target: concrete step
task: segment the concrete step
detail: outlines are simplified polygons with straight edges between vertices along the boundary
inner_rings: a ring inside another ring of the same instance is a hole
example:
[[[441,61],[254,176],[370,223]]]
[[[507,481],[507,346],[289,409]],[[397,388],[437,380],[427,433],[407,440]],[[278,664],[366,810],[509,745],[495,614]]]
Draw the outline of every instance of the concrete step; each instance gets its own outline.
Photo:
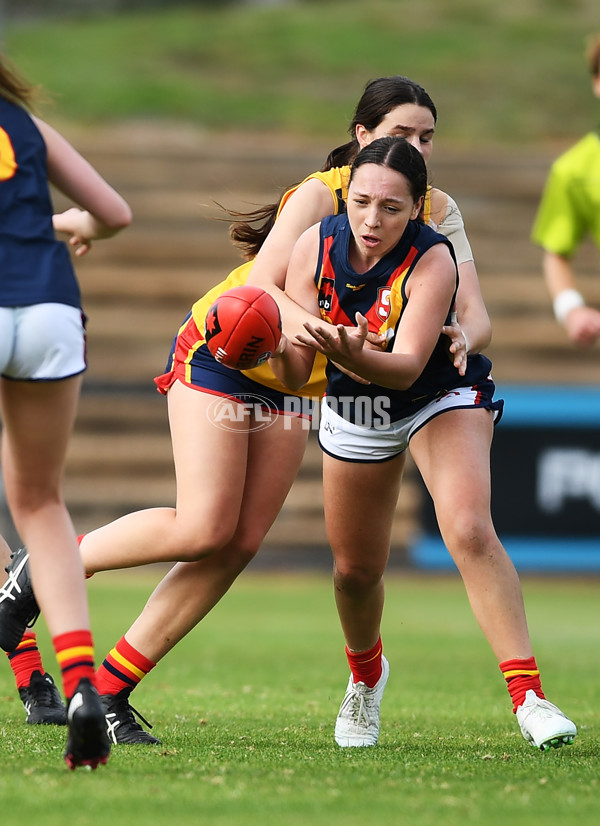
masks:
[[[154,391],[152,378],[163,370],[174,333],[195,300],[243,260],[230,242],[219,204],[242,211],[277,200],[282,189],[321,166],[329,147],[282,136],[253,135],[216,137],[192,126],[139,123],[90,130],[72,128],[69,137],[130,202],[135,216],[132,227],[113,240],[94,244],[91,254],[76,262],[87,311],[89,364],[76,428],[69,451],[67,496],[78,530],[88,530],[134,509],[174,504],[175,487],[165,400]],[[597,383],[597,348],[590,352],[573,349],[554,320],[541,275],[541,254],[529,241],[530,228],[551,157],[540,154],[516,157],[507,151],[462,153],[441,147],[433,160],[432,183],[450,192],[460,204],[474,251],[483,292],[493,324],[493,340],[488,352],[493,361],[496,383],[531,382]],[[312,433],[303,465],[285,505],[265,544],[274,554],[302,546],[327,546],[322,515],[321,452]],[[393,545],[401,555],[418,526],[421,489],[409,462],[394,525]],[[600,305],[600,289],[595,252],[585,245],[579,260],[585,294]],[[56,209],[65,203],[56,195]]]

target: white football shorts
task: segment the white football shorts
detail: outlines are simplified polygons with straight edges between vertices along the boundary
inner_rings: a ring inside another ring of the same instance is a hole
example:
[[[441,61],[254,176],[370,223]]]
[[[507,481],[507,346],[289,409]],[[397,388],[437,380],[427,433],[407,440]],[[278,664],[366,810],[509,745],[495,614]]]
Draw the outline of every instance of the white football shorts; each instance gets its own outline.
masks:
[[[319,434],[319,443],[324,452],[340,460],[354,462],[382,462],[392,459],[407,449],[412,436],[429,421],[439,414],[451,409],[461,409],[484,408],[492,410],[495,423],[500,419],[503,404],[502,400],[494,402],[490,397],[494,386],[490,379],[490,395],[483,394],[475,387],[459,387],[437,398],[407,417],[382,426],[373,427],[357,425],[345,419],[329,406],[325,397],[321,403]]]
[[[80,309],[60,303],[45,303],[28,306],[10,307],[0,307],[0,376],[11,379],[34,381],[48,381],[64,379],[79,374],[86,369],[86,350],[85,317]]]

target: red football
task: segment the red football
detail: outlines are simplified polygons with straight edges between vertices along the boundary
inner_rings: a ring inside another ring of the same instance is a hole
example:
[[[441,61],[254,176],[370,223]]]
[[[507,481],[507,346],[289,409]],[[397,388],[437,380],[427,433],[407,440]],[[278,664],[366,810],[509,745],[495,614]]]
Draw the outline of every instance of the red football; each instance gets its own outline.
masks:
[[[278,305],[271,295],[258,286],[244,285],[225,291],[211,306],[205,319],[205,340],[210,351],[217,361],[230,368],[241,370],[251,369],[267,360],[276,349],[281,337],[281,318]]]

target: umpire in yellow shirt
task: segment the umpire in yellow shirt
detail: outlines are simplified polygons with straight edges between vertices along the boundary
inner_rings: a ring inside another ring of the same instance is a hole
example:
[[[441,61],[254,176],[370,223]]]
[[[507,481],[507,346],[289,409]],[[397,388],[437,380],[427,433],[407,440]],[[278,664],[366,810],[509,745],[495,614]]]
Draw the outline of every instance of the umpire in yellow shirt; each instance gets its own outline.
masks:
[[[592,347],[600,338],[600,310],[587,306],[584,296],[578,289],[572,260],[581,242],[589,234],[600,250],[600,132],[596,130],[587,134],[572,147],[554,161],[545,186],[532,231],[532,241],[544,249],[543,268],[544,276],[553,304],[554,312],[558,322],[564,326],[570,341],[579,347]],[[600,34],[592,39],[588,51],[588,62],[592,77],[592,88],[596,97],[600,99]]]

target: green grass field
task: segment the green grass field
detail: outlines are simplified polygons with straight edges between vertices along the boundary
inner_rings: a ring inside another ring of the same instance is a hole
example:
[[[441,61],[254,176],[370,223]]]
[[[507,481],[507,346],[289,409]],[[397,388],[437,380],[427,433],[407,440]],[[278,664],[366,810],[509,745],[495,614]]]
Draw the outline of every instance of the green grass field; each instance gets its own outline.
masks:
[[[136,692],[134,701],[164,743],[159,748],[115,748],[109,764],[95,772],[68,772],[62,760],[65,731],[27,726],[7,662],[0,671],[0,823],[48,826],[131,826],[168,823],[219,826],[405,826],[594,824],[599,813],[600,691],[598,581],[524,580],[531,632],[546,691],[580,726],[575,746],[540,755],[521,738],[498,667],[471,614],[460,580],[454,577],[389,577],[383,639],[392,670],[383,705],[381,740],[376,749],[340,751],[333,741],[333,724],[348,676],[329,577],[291,573],[285,575],[249,574],[240,580],[220,606],[161,663]],[[502,3],[449,0],[322,0],[278,8],[178,9],[174,2],[169,12],[5,25],[2,48],[34,79],[56,95],[53,104],[43,107],[45,117],[90,124],[131,119],[194,121],[211,130],[269,130],[343,140],[339,126],[346,123],[367,78],[404,72],[426,85],[440,108],[439,135],[446,145],[528,144],[567,139],[591,128],[596,110],[582,56],[585,36],[599,26],[597,0],[506,0]],[[140,611],[159,573],[151,572],[99,575],[88,582],[98,661]],[[39,633],[48,671],[58,676],[46,633],[41,623]]]
[[[597,583],[593,581],[524,580],[532,635],[547,694],[575,719],[581,733],[573,746],[541,755],[521,738],[496,661],[473,621],[460,580],[454,577],[389,577],[383,639],[392,670],[383,704],[381,740],[375,749],[340,750],[332,740],[332,727],[348,676],[328,575],[284,575],[248,574],[240,580],[220,606],[161,663],[137,690],[134,703],[153,723],[163,747],[115,747],[108,765],[92,773],[82,770],[70,773],[62,762],[63,729],[26,726],[7,663],[0,674],[0,795],[3,823],[82,824],[202,823],[237,826],[252,824],[336,826],[370,823],[460,826],[465,824],[593,823],[598,812],[600,739]],[[143,604],[159,573],[99,575],[88,584],[99,659],[114,643]],[[43,627],[38,631],[49,671],[57,672]]]
[[[496,3],[477,0],[368,0],[323,0],[278,6],[239,4],[191,7],[170,3],[168,10],[127,14],[102,11],[102,4],[88,4],[96,13],[68,19],[16,22],[5,20],[2,48],[24,68],[30,78],[55,94],[54,105],[42,111],[54,121],[58,117],[89,123],[131,119],[191,120],[212,129],[285,131],[309,136],[340,137],[367,79],[382,75],[405,73],[428,88],[440,110],[439,131],[445,140],[477,148],[488,143],[528,144],[567,139],[591,128],[596,108],[583,55],[587,36],[600,29],[597,0],[505,0]]]

